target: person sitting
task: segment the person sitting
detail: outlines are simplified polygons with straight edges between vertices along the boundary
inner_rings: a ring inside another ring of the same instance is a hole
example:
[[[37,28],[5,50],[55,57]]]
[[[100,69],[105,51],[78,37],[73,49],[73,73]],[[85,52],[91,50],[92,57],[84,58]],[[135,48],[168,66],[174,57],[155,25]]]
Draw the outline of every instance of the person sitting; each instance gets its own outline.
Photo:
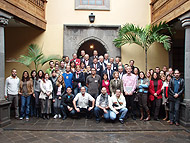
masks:
[[[86,93],[86,91],[85,87],[81,87],[81,92],[76,95],[73,101],[74,108],[76,111],[76,113],[79,118],[83,116],[84,116],[89,119],[90,117],[91,119],[91,114],[92,114],[95,102],[95,100],[90,94]],[[89,102],[90,100],[92,103],[92,104],[90,107]]]
[[[116,118],[118,114],[119,115],[120,113],[119,122],[122,124],[124,124],[124,119],[127,113],[128,109],[126,107],[126,102],[125,98],[121,93],[120,89],[118,89],[117,88],[116,93],[114,96],[113,94],[109,101],[109,108],[111,109],[110,114],[110,118],[113,122]]]
[[[75,111],[73,106],[73,102],[74,96],[72,93],[72,91],[71,87],[67,87],[66,94],[62,97],[61,101],[61,105],[60,106],[63,117],[62,119],[65,120],[67,117],[68,116],[70,115],[72,118],[75,114]]]
[[[101,119],[101,115],[102,117],[102,114],[107,122],[110,118],[109,102],[110,98],[110,97],[107,93],[107,89],[104,87],[102,87],[101,94],[97,97],[96,102],[96,107],[94,108],[94,112],[96,119],[96,123],[99,123]]]

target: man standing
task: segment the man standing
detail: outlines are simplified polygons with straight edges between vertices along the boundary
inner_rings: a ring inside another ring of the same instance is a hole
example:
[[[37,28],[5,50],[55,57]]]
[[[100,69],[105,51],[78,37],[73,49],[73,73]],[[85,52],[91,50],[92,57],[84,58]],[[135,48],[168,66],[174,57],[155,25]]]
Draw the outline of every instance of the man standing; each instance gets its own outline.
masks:
[[[60,65],[59,69],[61,73],[61,74],[65,73],[65,62],[64,61],[60,61]]]
[[[126,102],[125,98],[121,93],[120,89],[118,89],[117,88],[116,93],[114,96],[113,94],[109,101],[109,108],[111,109],[110,114],[110,119],[114,121],[116,118],[116,116],[120,114],[119,121],[122,125],[124,123],[124,119],[127,113],[128,109],[126,107]]]
[[[81,56],[78,58],[80,58],[80,62],[84,62],[85,60],[85,51],[83,50],[81,50]]]
[[[103,72],[106,68],[106,64],[104,62],[104,58],[101,54],[101,56],[99,56],[99,63],[102,67]]]
[[[180,103],[182,100],[182,95],[184,91],[184,79],[180,78],[180,74],[179,70],[176,69],[174,73],[174,77],[170,80],[169,87],[169,101],[170,107],[169,105],[170,109],[170,125],[173,125],[175,121],[176,126],[179,126],[179,109]]]
[[[17,76],[17,72],[16,69],[12,69],[11,73],[13,74],[7,78],[5,84],[5,99],[7,99],[7,100],[12,102],[13,104],[14,102],[15,114],[15,118],[18,119],[19,117],[19,113],[18,98],[18,94],[20,82],[20,80]]]
[[[116,64],[114,62],[114,58],[112,56],[110,59],[111,66],[111,70],[118,71],[118,66],[116,66]]]
[[[122,79],[123,75],[124,75],[123,68],[124,67],[120,66],[118,68],[119,75],[119,79]]]
[[[78,114],[79,118],[84,115],[85,117],[89,119],[89,117],[90,119],[93,111],[93,110],[95,102],[95,100],[90,94],[86,93],[86,91],[85,87],[81,87],[81,92],[76,95],[73,101],[73,104],[76,111],[76,114]],[[89,100],[90,101],[92,102],[92,106],[90,108],[89,104]]]
[[[131,116],[133,120],[136,120],[136,116],[134,110],[134,90],[136,89],[137,79],[135,75],[131,73],[132,71],[132,70],[131,66],[127,66],[126,69],[126,74],[124,74],[122,78],[124,90],[125,96],[127,103],[128,108],[131,112]]]
[[[90,60],[90,66],[93,62],[93,59],[96,58],[98,59],[98,51],[96,50],[93,51],[93,56],[91,56],[89,60]]]
[[[50,69],[49,67],[46,71],[46,73],[48,73],[50,77],[53,69],[54,71],[54,63],[55,62],[51,61],[49,63]]]
[[[109,105],[110,96],[107,94],[107,90],[104,86],[101,91],[102,93],[97,97],[96,102],[96,106],[94,110],[94,113],[96,117],[96,123],[99,123],[101,119],[101,117],[103,114],[105,119],[107,122],[110,118],[110,114]]]
[[[73,75],[70,71],[70,67],[68,64],[66,67],[66,72],[62,74],[64,78],[65,85],[66,87],[65,86],[66,90],[69,86],[70,87],[72,88],[72,79]]]
[[[98,60],[99,59],[95,58],[94,57],[93,62],[91,65],[91,68],[95,68],[97,74],[101,76],[102,71],[102,67],[98,61]]]
[[[112,78],[113,80],[113,74],[114,70],[111,70],[111,63],[107,63],[107,68],[103,71],[102,76],[103,79],[103,75],[105,72],[108,76],[108,78],[109,82]]]
[[[101,80],[100,76],[96,74],[96,72],[95,68],[92,68],[91,71],[91,75],[88,76],[86,80],[86,85],[88,88],[88,93],[93,96],[93,98],[97,99],[95,98],[97,97],[99,93],[99,89],[101,81]]]
[[[89,56],[87,53],[85,56],[85,62],[84,60],[85,66],[86,67],[90,65]]]
[[[80,59],[77,58],[77,54],[75,53],[72,54],[73,58],[73,59],[70,60],[70,62],[73,61],[75,62],[76,66],[79,65],[80,65]]]

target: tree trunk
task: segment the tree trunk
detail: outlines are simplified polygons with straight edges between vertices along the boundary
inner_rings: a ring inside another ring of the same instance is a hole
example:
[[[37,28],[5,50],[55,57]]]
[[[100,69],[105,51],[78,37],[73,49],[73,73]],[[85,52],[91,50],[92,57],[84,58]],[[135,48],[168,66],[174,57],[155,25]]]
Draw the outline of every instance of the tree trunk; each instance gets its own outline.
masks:
[[[147,73],[147,48],[145,46],[145,73]]]

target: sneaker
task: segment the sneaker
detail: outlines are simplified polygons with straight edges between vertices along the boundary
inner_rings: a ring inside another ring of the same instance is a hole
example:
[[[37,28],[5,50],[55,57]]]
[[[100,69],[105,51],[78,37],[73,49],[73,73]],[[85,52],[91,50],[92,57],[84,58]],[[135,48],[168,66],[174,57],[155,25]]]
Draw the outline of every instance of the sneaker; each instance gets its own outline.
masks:
[[[58,118],[58,116],[59,115],[55,114],[54,119]]]
[[[61,118],[61,114],[59,114],[58,116],[59,120]]]
[[[21,120],[23,120],[23,117],[18,118]]]
[[[15,119],[19,119],[19,116],[15,116]]]
[[[119,119],[119,121],[121,124],[125,124],[124,123],[123,119]]]
[[[177,126],[179,126],[179,123],[177,122],[174,124]]]
[[[26,121],[29,121],[29,117],[26,117]]]

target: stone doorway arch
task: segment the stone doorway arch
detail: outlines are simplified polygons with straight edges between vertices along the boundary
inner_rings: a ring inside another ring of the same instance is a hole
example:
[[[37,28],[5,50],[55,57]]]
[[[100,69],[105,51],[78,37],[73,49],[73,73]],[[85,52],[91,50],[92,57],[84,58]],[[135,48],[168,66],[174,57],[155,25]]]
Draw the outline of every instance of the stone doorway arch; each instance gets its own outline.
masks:
[[[63,40],[63,55],[65,56],[69,56],[69,58],[72,58],[72,54],[77,52],[82,45],[86,42],[90,40],[94,40],[99,42],[102,46],[103,45],[107,53],[109,53],[110,57],[122,56],[121,55],[121,50],[120,48],[116,48],[114,44],[113,45],[113,41],[118,35],[118,31],[120,27],[121,26],[115,25],[74,25],[66,24],[68,25],[64,25],[64,30],[63,35],[64,33]]]
[[[83,50],[88,54],[90,55],[88,56],[92,56],[93,55],[93,51],[96,50],[98,51],[98,55],[104,55],[105,53],[109,53],[107,45],[100,39],[96,37],[91,36],[91,37],[86,38],[81,41],[77,46],[76,49],[78,58],[80,55],[81,50]],[[93,46],[93,48],[91,47],[90,49],[90,46]]]

